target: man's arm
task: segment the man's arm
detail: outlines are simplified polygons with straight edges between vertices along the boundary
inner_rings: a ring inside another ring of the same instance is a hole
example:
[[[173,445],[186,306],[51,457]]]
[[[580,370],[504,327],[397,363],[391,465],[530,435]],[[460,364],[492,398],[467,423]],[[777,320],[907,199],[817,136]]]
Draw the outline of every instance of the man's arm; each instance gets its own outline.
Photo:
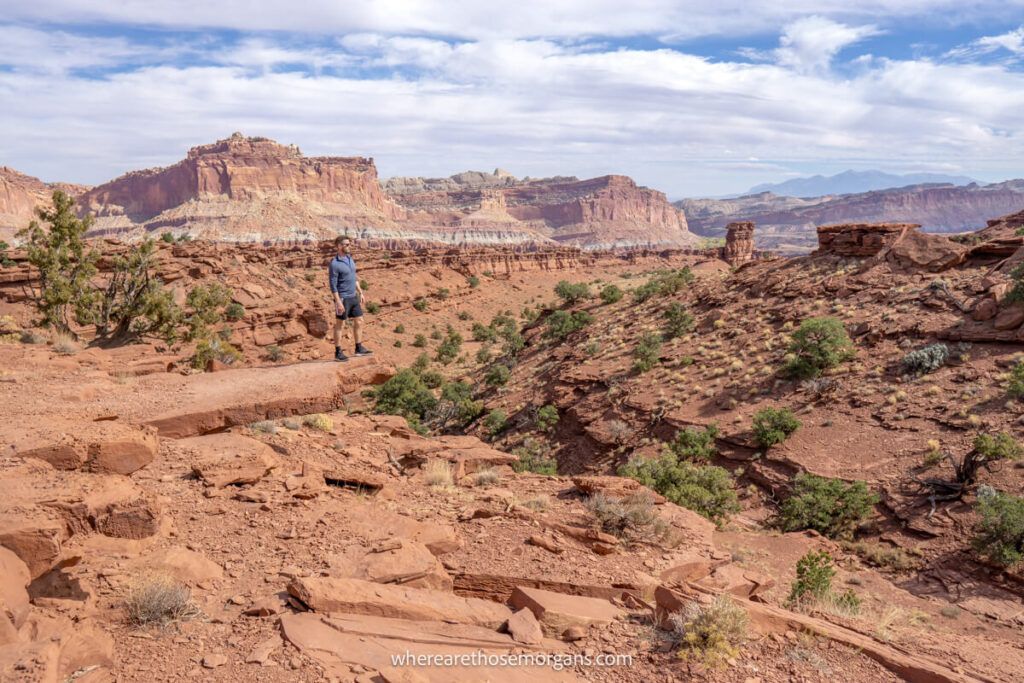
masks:
[[[343,303],[339,292],[337,288],[336,275],[334,263],[333,260],[328,268],[329,274],[329,284],[335,303],[336,312],[340,315],[343,310]]]

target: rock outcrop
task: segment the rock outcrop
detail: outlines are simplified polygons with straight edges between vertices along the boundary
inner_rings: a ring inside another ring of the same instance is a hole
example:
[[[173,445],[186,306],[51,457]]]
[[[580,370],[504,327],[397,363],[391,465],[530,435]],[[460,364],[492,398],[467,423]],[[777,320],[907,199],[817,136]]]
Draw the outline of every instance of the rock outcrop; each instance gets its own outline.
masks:
[[[919,228],[918,224],[898,223],[859,223],[853,224],[822,225],[817,228],[819,246],[818,253],[852,257],[867,257],[874,256],[885,247],[893,243],[907,231]]]
[[[85,190],[84,186],[61,183],[45,183],[37,178],[24,174],[5,166],[0,166],[0,240],[10,241],[16,232],[26,227],[35,216],[35,208],[48,203],[54,190],[60,189],[73,195],[77,195]]]
[[[723,260],[735,267],[752,260],[754,256],[754,230],[755,226],[753,222],[734,222],[727,225],[726,243],[723,249]]]

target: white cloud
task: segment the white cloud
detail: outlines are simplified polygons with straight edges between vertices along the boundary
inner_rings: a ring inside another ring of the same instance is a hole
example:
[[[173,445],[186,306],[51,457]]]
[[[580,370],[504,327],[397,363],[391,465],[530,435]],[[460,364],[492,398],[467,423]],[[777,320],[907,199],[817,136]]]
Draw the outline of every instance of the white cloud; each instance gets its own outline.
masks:
[[[834,56],[847,47],[880,32],[876,26],[848,26],[820,16],[810,16],[798,20],[788,25],[780,39],[780,46],[773,52],[778,64],[803,72],[824,71],[829,67]]]
[[[955,48],[946,55],[954,58],[971,58],[981,55],[994,53],[1004,50],[1017,57],[1024,57],[1024,25],[1014,30],[998,35],[982,37],[968,44]]]

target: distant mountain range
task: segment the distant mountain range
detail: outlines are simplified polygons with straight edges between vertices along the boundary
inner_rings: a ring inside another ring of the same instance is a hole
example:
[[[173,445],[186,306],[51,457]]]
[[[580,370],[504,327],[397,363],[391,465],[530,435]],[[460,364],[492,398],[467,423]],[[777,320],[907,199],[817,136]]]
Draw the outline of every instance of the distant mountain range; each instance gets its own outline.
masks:
[[[917,173],[902,175],[892,174],[876,170],[860,171],[849,170],[832,176],[817,175],[804,178],[796,178],[778,183],[767,183],[758,185],[750,189],[746,194],[751,195],[764,192],[793,197],[818,197],[826,195],[833,195],[859,193],[924,184],[938,184],[967,185],[978,182],[969,177],[930,173]]]
[[[964,186],[931,183],[857,193],[811,197],[781,196],[768,191],[726,199],[686,199],[675,203],[684,213],[691,232],[707,237],[724,237],[726,224],[733,221],[753,221],[756,225],[754,238],[757,248],[773,250],[783,254],[793,254],[810,251],[817,247],[816,226],[843,223],[900,222],[916,223],[933,232],[960,232],[983,228],[989,219],[1024,210],[1024,179],[985,185],[971,184]]]

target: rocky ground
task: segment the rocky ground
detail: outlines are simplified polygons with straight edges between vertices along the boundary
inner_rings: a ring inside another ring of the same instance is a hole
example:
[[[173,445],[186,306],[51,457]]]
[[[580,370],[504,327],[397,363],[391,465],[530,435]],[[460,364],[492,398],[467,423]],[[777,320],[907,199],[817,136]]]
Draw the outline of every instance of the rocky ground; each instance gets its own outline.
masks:
[[[322,254],[310,249],[166,247],[160,267],[171,285],[216,280],[234,284],[247,314],[233,326],[245,361],[212,374],[186,368],[187,348],[153,344],[78,349],[16,341],[0,344],[0,415],[3,433],[0,486],[0,680],[66,681],[276,680],[285,681],[826,681],[1013,681],[1024,663],[1021,577],[977,562],[968,549],[973,499],[943,505],[934,515],[906,485],[932,439],[958,453],[981,426],[1020,435],[1019,410],[1002,388],[1024,313],[1006,302],[1006,258],[1019,241],[1012,221],[992,227],[971,246],[898,231],[857,228],[836,234],[823,253],[795,260],[755,260],[735,270],[707,254],[612,257],[555,251],[547,254],[365,255],[363,272],[379,311],[367,317],[374,358],[328,363],[327,312],[316,281]],[[364,392],[439,343],[429,332],[452,325],[466,336],[461,359],[440,368],[447,377],[481,378],[470,328],[504,309],[519,317],[527,344],[504,388],[477,387],[487,409],[505,408],[512,428],[493,438],[477,423],[463,433],[419,435],[398,416],[374,415]],[[640,485],[611,475],[631,453],[652,453],[682,425],[719,425],[718,461],[736,474],[743,510],[722,526],[662,499],[653,506],[663,534],[621,538],[601,531],[588,504],[596,492],[622,498]],[[798,470],[865,481],[883,497],[859,541],[903,550],[907,566],[875,566],[864,551],[809,532],[780,533],[770,526],[775,507]],[[541,336],[558,280],[639,286],[653,270],[690,264],[697,281],[667,299],[575,304],[592,312],[594,323],[557,344]],[[793,323],[826,312],[841,318],[854,335],[858,356],[818,387],[776,376]],[[743,644],[720,663],[680,655],[667,615],[728,594],[750,619]],[[785,609],[796,561],[810,549],[826,549],[839,559],[836,584],[853,589],[864,601],[859,614]],[[642,332],[660,328],[663,310],[672,302],[684,303],[696,318],[696,330],[662,346],[658,367],[641,375],[631,370],[633,345]],[[794,407],[803,426],[790,439],[764,452],[749,439],[750,415],[765,405]],[[950,364],[920,379],[903,379],[893,367],[907,350],[936,339],[969,343]],[[474,655],[534,655],[533,665],[398,666],[391,655]],[[0,312],[11,329],[30,325],[24,268],[7,270]],[[558,457],[558,476],[514,471],[527,437]],[[181,603],[169,624],[139,624],[138,609],[156,596]],[[983,480],[1020,493],[1024,471],[1010,464]],[[558,423],[549,433],[532,426],[536,406],[556,406]],[[576,657],[565,669],[536,663],[540,657]],[[632,660],[598,667],[596,657],[627,654]],[[410,346],[416,333],[426,336],[426,349]]]

